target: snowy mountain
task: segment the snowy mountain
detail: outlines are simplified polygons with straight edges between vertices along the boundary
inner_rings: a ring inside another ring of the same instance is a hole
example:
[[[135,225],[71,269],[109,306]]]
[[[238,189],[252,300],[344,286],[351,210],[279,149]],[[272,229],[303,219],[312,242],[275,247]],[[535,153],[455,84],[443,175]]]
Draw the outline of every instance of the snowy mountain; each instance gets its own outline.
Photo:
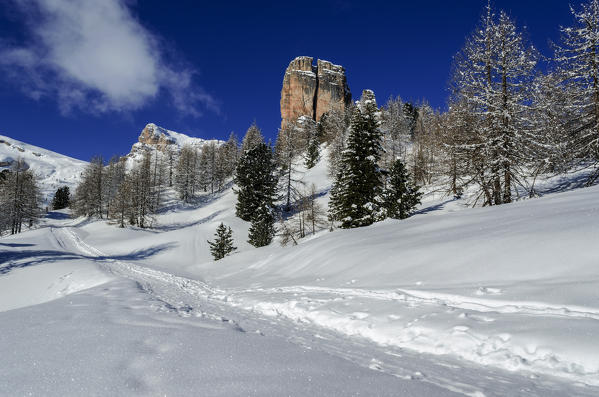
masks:
[[[80,175],[87,163],[61,154],[32,145],[4,136],[0,136],[0,171],[4,169],[10,168],[11,164],[19,159],[23,160],[35,173],[39,178],[40,185],[44,200],[46,203],[50,202],[56,190],[60,187],[68,186],[73,192],[80,179]]]
[[[130,152],[126,156],[128,167],[141,160],[143,154],[149,151],[157,150],[163,153],[169,151],[178,153],[182,147],[187,145],[195,148],[199,150],[204,146],[208,144],[214,144],[219,145],[223,143],[221,140],[209,140],[190,136],[163,128],[153,123],[149,123],[144,128],[139,135],[138,142],[134,143]]]
[[[58,187],[68,186],[73,193],[80,180],[81,173],[88,163],[83,161],[13,139],[9,137],[0,135],[0,171],[9,168],[13,162],[19,159],[23,160],[38,176],[45,206],[50,202]],[[150,123],[145,126],[140,135],[137,142],[133,144],[131,152],[124,157],[130,167],[140,159],[146,151],[158,150],[162,152],[169,150],[176,154],[185,144],[200,149],[205,145],[213,143],[217,145],[223,144],[221,140],[209,140],[193,137],[157,126],[156,124]]]

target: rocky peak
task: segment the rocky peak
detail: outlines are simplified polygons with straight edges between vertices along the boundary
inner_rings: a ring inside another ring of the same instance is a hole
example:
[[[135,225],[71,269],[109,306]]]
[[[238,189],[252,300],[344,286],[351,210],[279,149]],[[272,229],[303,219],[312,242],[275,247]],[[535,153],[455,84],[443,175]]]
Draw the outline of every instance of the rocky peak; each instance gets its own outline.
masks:
[[[344,110],[351,102],[351,93],[348,86],[345,74],[345,69],[341,66],[332,64],[331,62],[320,60],[314,66],[312,57],[302,56],[291,61],[285,73],[281,95],[281,104],[282,128],[288,124],[293,123],[301,116],[306,116],[318,122],[323,114],[333,109]]]
[[[142,131],[138,139],[140,143],[154,146],[160,149],[164,149],[166,146],[171,145],[176,143],[176,140],[168,135],[168,131],[152,123],[148,123]]]
[[[163,128],[153,123],[149,123],[142,130],[138,138],[138,142],[134,143],[130,152],[126,156],[128,164],[133,164],[141,159],[145,153],[157,150],[160,152],[170,152],[176,155],[183,146],[187,145],[195,148],[201,150],[204,145],[212,143],[219,145],[225,142],[218,140],[207,140],[190,136]]]

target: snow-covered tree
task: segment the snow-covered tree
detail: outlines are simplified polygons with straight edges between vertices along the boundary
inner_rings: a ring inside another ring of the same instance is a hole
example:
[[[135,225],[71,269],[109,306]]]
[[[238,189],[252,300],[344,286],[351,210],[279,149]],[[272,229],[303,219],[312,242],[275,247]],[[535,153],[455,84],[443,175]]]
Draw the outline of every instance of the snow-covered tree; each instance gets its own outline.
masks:
[[[224,175],[226,179],[233,176],[236,167],[239,160],[240,154],[239,143],[237,137],[232,131],[228,139],[224,144],[219,147],[219,156],[221,159],[223,165]]]
[[[266,144],[262,143],[248,150],[243,153],[236,168],[235,181],[237,187],[235,191],[237,194],[236,215],[242,219],[247,221],[251,221],[259,208],[263,207],[272,208],[276,191],[277,181],[275,170],[276,165],[274,161],[271,149]]]
[[[253,214],[248,234],[248,242],[255,247],[262,247],[270,244],[274,238],[276,230],[274,226],[275,220],[272,207],[263,202],[255,209],[255,213]]]
[[[254,121],[248,129],[242,141],[241,149],[242,153],[251,149],[265,142],[261,131]]]
[[[457,102],[465,101],[478,120],[475,132],[477,136],[468,147],[473,159],[480,162],[477,172],[473,177],[479,184],[487,206],[511,202],[514,186],[522,183],[522,173],[521,168],[529,158],[528,153],[534,140],[531,136],[530,104],[532,96],[530,91],[537,63],[538,55],[533,46],[529,45],[510,17],[502,10],[497,18],[489,4],[480,24],[455,59],[453,82],[454,97]]]
[[[415,208],[420,202],[421,194],[418,187],[413,182],[411,177],[402,161],[398,159],[393,164],[389,174],[384,195],[384,204],[386,217],[397,219],[404,219],[410,216]]]
[[[8,229],[11,234],[21,233],[23,222],[31,227],[34,223],[41,215],[40,205],[41,201],[38,183],[35,175],[22,160],[18,160],[12,164],[9,172],[3,172],[3,178],[0,179],[0,234]]]
[[[405,104],[400,97],[395,98],[390,98],[382,109],[381,129],[383,134],[383,145],[384,151],[381,163],[385,168],[389,169],[395,160],[399,158],[405,160],[406,156],[407,148],[410,142],[411,132],[411,117],[405,111]]]
[[[70,202],[70,190],[68,186],[64,186],[59,188],[58,188],[54,195],[52,202],[52,209],[55,210],[63,209],[68,207]]]
[[[570,9],[575,20],[575,26],[562,28],[562,42],[556,49],[555,59],[558,66],[557,71],[560,80],[567,88],[567,101],[562,104],[571,110],[569,118],[565,127],[567,135],[568,152],[572,160],[579,162],[589,160],[599,164],[599,0],[589,0],[582,5],[580,10]],[[595,180],[599,175],[599,169],[590,179]]]
[[[342,156],[339,169],[331,193],[331,199],[329,205],[329,211],[332,219],[339,222],[342,228],[351,228],[369,225],[381,219],[382,215],[381,206],[381,196],[383,185],[381,171],[378,163],[382,152],[382,138],[380,128],[380,115],[373,92],[366,89],[352,115],[347,142],[347,147]]]
[[[104,178],[105,174],[104,165],[102,157],[96,155],[85,168],[82,175],[81,180],[76,189],[74,198],[73,213],[78,216],[96,216],[102,218],[104,213],[105,204],[104,200],[105,184]]]
[[[197,150],[190,146],[186,145],[181,148],[177,164],[174,184],[181,200],[185,202],[190,202],[195,197],[195,193],[198,182],[198,155]]]
[[[232,232],[231,228],[226,226],[222,222],[217,228],[214,241],[207,241],[210,246],[210,250],[215,260],[216,261],[221,259],[228,255],[232,252],[237,249],[233,244]]]
[[[345,150],[349,124],[353,110],[353,106],[349,106],[346,112],[335,110],[326,113],[320,118],[319,126],[322,132],[322,141],[328,143],[328,167],[329,175],[333,178],[337,175],[343,152]]]

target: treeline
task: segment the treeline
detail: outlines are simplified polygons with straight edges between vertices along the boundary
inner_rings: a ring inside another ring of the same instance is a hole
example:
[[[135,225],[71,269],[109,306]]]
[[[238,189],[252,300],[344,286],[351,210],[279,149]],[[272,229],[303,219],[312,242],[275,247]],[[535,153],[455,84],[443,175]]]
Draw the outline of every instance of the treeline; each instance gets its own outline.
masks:
[[[238,157],[238,145],[236,136],[232,133],[230,139],[225,144],[208,143],[200,149],[190,146],[185,146],[178,152],[172,149],[144,151],[140,159],[129,162],[115,155],[106,165],[101,157],[93,158],[82,174],[82,178],[71,201],[72,212],[76,216],[93,217],[114,220],[121,228],[128,224],[144,228],[152,226],[156,214],[163,204],[167,187],[174,189],[182,202],[191,203],[200,191],[214,193],[222,190],[226,180],[232,176]]]
[[[572,9],[574,26],[561,28],[561,42],[553,44],[554,55],[543,57],[527,39],[526,35],[504,11],[497,11],[488,5],[478,25],[454,59],[450,87],[451,93],[447,112],[435,111],[425,104],[409,108],[397,101],[390,101],[383,110],[383,128],[387,134],[386,138],[398,142],[400,156],[405,156],[405,144],[411,147],[409,161],[416,182],[423,185],[434,182],[457,196],[467,189],[474,193],[470,204],[487,206],[508,203],[520,197],[536,195],[534,183],[540,173],[561,173],[585,167],[595,170],[586,182],[590,185],[599,177],[599,42],[599,0],[590,0],[577,10]],[[398,151],[393,147],[386,147],[383,157]],[[398,131],[406,140],[395,140],[394,135]]]

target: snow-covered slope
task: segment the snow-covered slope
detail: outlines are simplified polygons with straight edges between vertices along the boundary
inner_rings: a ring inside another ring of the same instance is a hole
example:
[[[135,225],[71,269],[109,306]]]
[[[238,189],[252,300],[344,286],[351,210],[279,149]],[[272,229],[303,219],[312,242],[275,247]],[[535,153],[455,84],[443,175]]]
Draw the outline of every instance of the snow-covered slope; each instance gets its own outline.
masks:
[[[46,202],[50,201],[58,187],[67,186],[73,191],[79,181],[81,173],[87,163],[67,156],[32,145],[4,136],[0,136],[0,170],[8,168],[12,162],[21,159],[38,175],[43,197]]]
[[[157,217],[154,230],[121,229],[101,221],[68,221],[23,241],[29,244],[57,244],[64,251],[95,262],[111,271],[114,277],[125,277],[136,281],[138,287],[157,296],[182,316],[197,311],[206,312],[212,304],[275,324],[290,322],[293,329],[312,335],[309,342],[321,347],[342,339],[343,344],[332,349],[338,354],[374,369],[411,379],[421,380],[471,396],[540,395],[597,395],[599,391],[599,347],[595,339],[599,332],[599,247],[599,185],[492,208],[467,208],[460,200],[429,196],[416,216],[402,221],[390,220],[361,229],[324,231],[300,241],[298,246],[281,247],[276,243],[258,250],[246,243],[248,224],[234,216],[235,193],[230,188],[219,195],[202,197],[197,205],[172,204]],[[220,261],[212,262],[207,243],[221,221],[232,227],[238,252]],[[315,183],[321,204],[325,204],[330,183],[326,176],[326,163],[322,160],[314,169],[298,174],[308,185]],[[17,238],[25,239],[26,235],[0,240],[7,252],[19,251]],[[8,254],[16,265],[29,259]],[[13,265],[13,277],[25,270]],[[0,287],[0,299],[12,299]],[[29,270],[32,278],[43,265]],[[549,180],[544,191],[551,191]]]

